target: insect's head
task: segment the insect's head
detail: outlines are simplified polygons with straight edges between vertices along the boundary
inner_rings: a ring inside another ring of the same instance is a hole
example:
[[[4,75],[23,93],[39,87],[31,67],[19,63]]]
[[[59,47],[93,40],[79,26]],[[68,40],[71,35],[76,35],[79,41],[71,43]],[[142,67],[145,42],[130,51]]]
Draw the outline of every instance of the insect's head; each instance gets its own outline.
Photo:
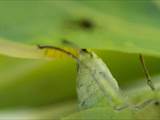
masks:
[[[89,56],[87,57],[92,57],[92,52],[86,49],[80,49],[79,52],[79,54],[84,56],[86,57]]]
[[[81,48],[77,45],[65,39],[64,40],[63,38],[62,43],[66,45],[71,46],[77,50],[79,55],[78,59],[81,60],[84,58],[86,59],[91,58],[94,56],[94,53],[87,49],[83,48]]]
[[[90,61],[92,61],[94,57],[95,59],[96,55],[97,54],[95,54],[91,51],[87,49],[80,49],[79,54],[79,60],[84,62],[85,60],[85,62]]]

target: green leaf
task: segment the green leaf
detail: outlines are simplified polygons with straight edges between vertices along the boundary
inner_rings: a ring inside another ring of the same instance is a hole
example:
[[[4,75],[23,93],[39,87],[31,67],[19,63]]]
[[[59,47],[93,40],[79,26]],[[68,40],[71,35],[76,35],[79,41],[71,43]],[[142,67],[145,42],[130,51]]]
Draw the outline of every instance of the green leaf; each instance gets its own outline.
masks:
[[[66,100],[74,99],[76,94],[75,82],[76,76],[76,70],[75,72],[76,67],[73,60],[68,59],[51,61],[37,60],[21,59],[2,56],[0,56],[0,99],[0,107],[2,111],[4,109],[19,108],[47,106]],[[63,72],[61,72],[62,70],[63,68]]]
[[[45,57],[45,56],[43,51],[38,50],[38,47],[36,46],[31,46],[27,45],[14,42],[11,42],[7,40],[1,39],[0,40],[0,53],[8,56],[16,57],[25,58],[44,59]]]
[[[22,43],[35,45],[40,44],[44,44],[57,46],[61,45],[61,39],[67,39],[71,41],[81,47],[86,48],[96,48],[114,50],[126,52],[138,53],[141,52],[146,54],[155,55],[160,55],[159,38],[160,29],[159,22],[160,15],[159,12],[159,3],[155,0],[132,1],[128,0],[114,1],[109,0],[105,1],[81,1],[77,0],[63,1],[57,1],[53,0],[47,1],[25,1],[0,1],[0,12],[1,16],[0,23],[0,37],[13,41]],[[84,21],[89,21],[91,27],[84,27]]]
[[[77,110],[76,102],[72,100],[71,101],[67,101],[55,104],[55,105],[46,106],[37,108],[24,108],[26,109],[22,108],[18,109],[4,110],[3,111],[1,110],[0,114],[0,118],[3,119],[11,120],[16,119],[27,119],[31,120],[29,119],[39,120],[46,119],[50,120],[55,119],[53,120],[58,120],[63,116],[65,116],[72,113],[73,112]]]

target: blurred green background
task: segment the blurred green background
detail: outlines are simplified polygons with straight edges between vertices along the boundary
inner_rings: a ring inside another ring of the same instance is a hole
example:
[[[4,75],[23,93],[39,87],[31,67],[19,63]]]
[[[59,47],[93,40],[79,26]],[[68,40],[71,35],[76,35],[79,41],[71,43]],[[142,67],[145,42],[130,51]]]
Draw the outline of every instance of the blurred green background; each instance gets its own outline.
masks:
[[[37,44],[41,44],[58,46],[62,46],[62,40],[66,39],[83,48],[93,48],[96,53],[104,60],[119,83],[122,89],[130,89],[130,87],[136,88],[137,83],[140,84],[145,84],[145,79],[138,56],[139,51],[144,54],[148,68],[152,76],[159,76],[160,66],[160,49],[159,44],[160,26],[159,22],[160,16],[160,2],[157,0],[141,0],[137,1],[129,0],[99,0],[89,0],[85,1],[73,0],[64,0],[60,1],[56,0],[30,0],[28,1],[24,0],[20,1],[0,0],[0,38],[6,39],[15,42],[36,46]],[[10,114],[17,117],[21,115],[26,118],[34,117],[37,119],[40,117],[58,118],[77,110],[76,95],[76,62],[70,58],[50,60],[13,58],[5,55],[0,55],[0,108],[1,112],[0,117],[5,117],[5,110],[8,117]],[[89,28],[83,25],[83,21],[87,21],[91,24]],[[137,81],[140,79],[144,81]]]
[[[160,50],[159,43],[159,39],[158,41],[160,30],[159,31],[160,8],[160,2],[157,0],[135,0],[137,1],[129,0],[88,0],[83,1],[77,0],[28,0],[30,1],[23,0],[19,1],[2,0],[0,3],[0,12],[1,16],[0,23],[0,37],[6,39],[23,43],[32,44],[43,44],[60,45],[62,39],[67,39],[80,46],[80,47],[105,49],[116,50],[126,52],[142,52],[147,54],[158,55]],[[83,21],[87,21],[93,25],[89,28],[84,27],[82,20]]]

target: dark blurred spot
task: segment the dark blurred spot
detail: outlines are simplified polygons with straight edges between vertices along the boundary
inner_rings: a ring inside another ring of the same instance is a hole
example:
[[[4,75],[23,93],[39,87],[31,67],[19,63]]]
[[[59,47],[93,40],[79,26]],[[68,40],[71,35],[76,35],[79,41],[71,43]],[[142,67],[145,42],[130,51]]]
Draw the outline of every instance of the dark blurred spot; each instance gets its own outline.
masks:
[[[61,39],[61,43],[70,47],[77,48],[79,48],[76,44],[66,39]]]
[[[64,39],[61,39],[62,44],[65,44],[68,45],[72,43],[68,40],[63,38]]]
[[[81,104],[81,106],[84,106],[86,103],[84,100]]]
[[[87,49],[81,49],[81,51],[88,53]]]
[[[82,19],[80,20],[79,21],[79,26],[85,29],[93,29],[94,28],[94,24],[92,23],[93,22],[88,19]]]
[[[159,101],[155,101],[157,102],[153,103],[157,106],[159,106],[160,105]]]
[[[69,26],[71,27],[69,28],[78,29],[89,30],[93,30],[95,27],[95,25],[93,21],[89,19],[83,18],[81,19],[75,20],[71,20]]]

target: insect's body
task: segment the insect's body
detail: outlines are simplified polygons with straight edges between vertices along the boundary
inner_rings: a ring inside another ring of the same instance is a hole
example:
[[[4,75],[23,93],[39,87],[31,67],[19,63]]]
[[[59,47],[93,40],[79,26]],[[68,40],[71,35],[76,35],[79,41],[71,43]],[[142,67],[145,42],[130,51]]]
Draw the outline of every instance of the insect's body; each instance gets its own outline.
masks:
[[[51,50],[49,49],[52,49],[54,54],[50,56],[53,57],[59,58],[60,56],[56,54],[61,53],[62,57],[63,56],[67,55],[73,58],[77,61],[78,66],[77,85],[77,93],[79,102],[79,106],[81,109],[92,108],[101,105],[101,108],[110,107],[114,108],[117,110],[121,110],[124,108],[129,108],[128,111],[133,112],[132,109],[133,108],[139,109],[141,112],[136,112],[136,114],[138,114],[142,112],[146,112],[146,109],[141,110],[143,108],[146,106],[151,105],[148,108],[158,109],[158,110],[155,111],[159,111],[160,107],[159,106],[159,91],[156,90],[152,91],[152,94],[148,92],[147,96],[142,95],[142,97],[135,95],[135,99],[129,99],[123,98],[123,95],[122,95],[117,82],[109,70],[109,69],[105,63],[93,52],[88,51],[84,49],[64,49],[59,48],[51,46],[39,46],[39,48],[44,49],[45,47],[45,55],[46,55],[50,54]],[[147,82],[151,84],[148,85],[152,87],[151,81]],[[153,112],[157,115],[159,113]],[[74,53],[70,50],[72,50],[76,53]],[[149,116],[153,115],[149,113]],[[137,116],[139,115],[134,115]]]
[[[118,107],[118,106],[123,104],[124,102],[121,96],[121,95],[117,81],[114,79],[111,73],[106,65],[95,53],[86,51],[81,51],[79,57],[78,69],[77,88],[79,102],[80,108],[87,108],[92,107],[99,103],[100,102],[105,99],[106,103],[112,104],[114,107]]]

